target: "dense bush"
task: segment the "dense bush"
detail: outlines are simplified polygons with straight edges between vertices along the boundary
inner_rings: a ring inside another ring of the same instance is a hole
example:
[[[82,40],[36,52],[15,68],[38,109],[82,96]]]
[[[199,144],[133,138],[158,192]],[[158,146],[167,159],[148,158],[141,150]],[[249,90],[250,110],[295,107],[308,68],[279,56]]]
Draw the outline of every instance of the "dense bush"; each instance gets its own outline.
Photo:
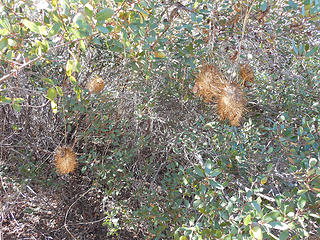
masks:
[[[319,47],[320,28],[320,2],[316,0],[271,2],[267,1],[130,1],[124,0],[94,1],[13,1],[5,0],[0,6],[0,52],[1,56],[0,91],[1,122],[0,141],[1,178],[3,198],[0,203],[2,209],[1,222],[5,239],[26,237],[72,239],[244,239],[318,239],[320,226],[320,126],[320,67]],[[230,126],[229,120],[221,121],[214,102],[208,103],[192,92],[200,66],[215,63],[227,80],[243,86],[247,102],[240,126]],[[249,66],[256,76],[253,82],[244,85],[239,66]],[[60,166],[67,160],[76,156],[77,164]]]

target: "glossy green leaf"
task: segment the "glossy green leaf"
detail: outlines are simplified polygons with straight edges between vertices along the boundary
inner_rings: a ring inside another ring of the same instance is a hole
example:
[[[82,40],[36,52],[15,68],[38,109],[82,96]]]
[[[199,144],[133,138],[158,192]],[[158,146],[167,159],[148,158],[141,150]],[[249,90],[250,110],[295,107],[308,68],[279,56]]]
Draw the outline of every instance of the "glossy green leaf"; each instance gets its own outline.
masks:
[[[298,54],[298,49],[296,45],[294,40],[292,40],[292,46],[294,51],[297,56]]]
[[[207,161],[205,165],[205,169],[203,170],[205,170],[205,174],[208,175],[210,174],[211,170],[213,165],[211,161]]]
[[[61,88],[62,87],[56,86],[57,94],[58,92],[59,96],[63,96],[63,92]]]
[[[215,169],[211,171],[210,175],[211,177],[215,177],[219,175],[222,171],[221,169]]]
[[[33,32],[40,34],[40,28],[37,24],[26,19],[25,19],[22,21],[23,25],[24,25]]]
[[[70,77],[73,71],[73,61],[72,60],[68,60],[67,62],[66,69],[66,74],[69,78]]]
[[[305,46],[303,45],[305,44],[300,44],[299,49],[299,55],[301,56],[303,54]]]
[[[113,10],[109,8],[105,8],[103,9],[97,13],[96,18],[99,21],[105,21],[107,19],[112,17],[114,12],[113,11]]]
[[[93,14],[93,6],[91,4],[87,3],[85,6],[85,11],[86,15],[90,18],[92,18]]]
[[[51,37],[55,35],[59,32],[61,25],[60,23],[55,23],[51,28],[48,34],[48,37]]]
[[[105,34],[109,34],[109,29],[107,27],[101,26],[97,26],[97,28],[100,32]]]
[[[49,84],[54,85],[54,81],[52,79],[48,78],[43,78],[42,80]]]
[[[264,215],[263,218],[264,222],[268,223],[277,219],[277,217],[281,216],[280,215],[280,212],[278,210],[274,210]]]
[[[259,203],[255,200],[251,202],[253,203],[252,204],[258,213],[262,212],[261,211],[261,208]]]
[[[302,195],[298,200],[298,201],[297,205],[299,209],[303,209],[305,206],[307,201],[304,195]]]
[[[307,16],[305,14],[305,9],[304,5],[302,5],[301,10],[301,14],[303,17]]]
[[[298,4],[294,2],[291,0],[289,0],[288,3],[291,8],[296,9],[298,8]]]
[[[308,57],[312,56],[313,54],[317,52],[318,48],[319,47],[316,47],[314,48],[308,52],[307,52],[305,56]]]
[[[49,100],[50,99],[52,102],[57,96],[57,92],[55,88],[49,88],[47,92],[47,96]]]
[[[250,214],[248,215],[244,218],[244,222],[245,226],[249,226],[247,225],[251,224],[252,220],[251,219],[251,215]]]
[[[312,167],[316,166],[317,162],[317,159],[315,158],[311,158],[309,161],[309,168],[314,168]]]
[[[266,1],[262,3],[260,7],[261,11],[266,11],[267,7],[267,2]]]
[[[14,110],[18,112],[21,111],[21,107],[19,103],[13,102],[13,105],[12,106]]]
[[[261,227],[258,225],[256,225],[252,227],[250,231],[250,235],[256,240],[261,240],[263,239],[263,235]]]
[[[8,39],[5,37],[1,39],[0,42],[0,51],[1,51],[7,48],[8,46]]]
[[[51,100],[51,107],[54,114],[58,113],[57,112],[57,105],[55,101]]]
[[[82,26],[84,22],[86,22],[85,16],[81,13],[78,13],[74,16],[73,21],[73,22],[79,26],[80,27]]]
[[[201,177],[205,177],[205,176],[202,169],[198,166],[195,166],[194,169],[197,175],[199,175]]]
[[[12,99],[11,101],[11,98],[2,96],[0,94],[0,102],[7,103],[11,103]]]
[[[24,98],[14,98],[14,102],[19,104],[23,102],[24,102]]]
[[[279,221],[275,221],[273,222],[268,223],[272,226],[272,228],[283,231],[288,230],[289,228],[287,224]]]
[[[78,84],[77,83],[77,81],[74,76],[70,76],[70,82],[74,85]]]
[[[289,236],[289,231],[287,230],[282,232],[281,231],[279,238],[281,240],[287,240]]]

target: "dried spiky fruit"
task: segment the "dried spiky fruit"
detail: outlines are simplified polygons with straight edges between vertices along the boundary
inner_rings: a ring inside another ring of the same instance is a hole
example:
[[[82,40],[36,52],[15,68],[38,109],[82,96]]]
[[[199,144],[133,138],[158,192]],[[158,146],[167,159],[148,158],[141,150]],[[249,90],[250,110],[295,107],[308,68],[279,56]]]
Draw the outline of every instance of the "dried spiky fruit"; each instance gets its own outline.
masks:
[[[97,76],[96,76],[90,80],[87,86],[88,89],[90,93],[97,93],[101,92],[104,88],[105,87],[105,83],[103,79],[101,77]]]
[[[223,120],[227,119],[229,120],[231,125],[235,126],[239,126],[241,118],[245,110],[245,103],[246,105],[245,95],[241,88],[238,84],[234,83],[227,83],[223,88],[221,92],[217,97],[216,101],[218,113],[219,114],[221,119]]]
[[[226,83],[227,82],[224,76],[223,75],[216,66],[212,64],[213,65],[207,65],[201,68],[199,73],[196,79],[196,81],[195,85],[193,89],[193,92],[204,98],[205,98],[205,102],[211,102],[213,97],[217,97],[221,92],[222,88]]]
[[[77,161],[76,156],[72,149],[72,148],[65,146],[63,147],[59,147],[57,150],[57,152],[55,158],[55,164],[58,172],[62,174],[66,174],[74,171],[77,165]]]
[[[254,80],[254,74],[253,69],[249,66],[251,65],[245,64],[241,64],[240,67],[240,76],[243,82],[242,81],[242,85],[245,85],[249,82],[253,82]]]

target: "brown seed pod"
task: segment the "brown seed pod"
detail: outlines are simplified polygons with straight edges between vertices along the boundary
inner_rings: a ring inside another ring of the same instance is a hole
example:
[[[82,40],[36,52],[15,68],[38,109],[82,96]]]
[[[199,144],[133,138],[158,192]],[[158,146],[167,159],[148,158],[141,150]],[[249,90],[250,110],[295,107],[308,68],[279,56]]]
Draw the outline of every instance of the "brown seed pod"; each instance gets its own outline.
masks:
[[[240,85],[247,85],[248,82],[254,82],[254,74],[253,70],[250,65],[246,63],[247,64],[241,64],[240,67],[240,76],[242,80],[242,84]]]
[[[215,65],[211,64],[212,65],[207,65],[201,68],[199,73],[196,79],[196,81],[195,85],[193,89],[193,92],[198,94],[199,96],[203,97],[205,102],[211,102],[213,97],[217,97],[220,94],[221,90],[226,83],[227,82],[224,76],[223,75]]]
[[[65,146],[61,147],[59,147],[55,156],[55,163],[57,171],[61,174],[66,174],[74,171],[77,165],[77,161],[76,156],[72,149],[72,148]]]
[[[226,83],[221,92],[217,97],[216,101],[218,114],[219,114],[221,119],[223,120],[227,119],[229,120],[231,125],[234,126],[239,126],[240,122],[241,119],[245,110],[245,103],[246,105],[245,95],[241,88],[238,84],[234,83]]]
[[[103,79],[101,77],[97,76],[95,76],[95,77],[91,79],[88,83],[87,87],[90,93],[97,93],[101,92],[104,88],[105,87],[105,83]]]

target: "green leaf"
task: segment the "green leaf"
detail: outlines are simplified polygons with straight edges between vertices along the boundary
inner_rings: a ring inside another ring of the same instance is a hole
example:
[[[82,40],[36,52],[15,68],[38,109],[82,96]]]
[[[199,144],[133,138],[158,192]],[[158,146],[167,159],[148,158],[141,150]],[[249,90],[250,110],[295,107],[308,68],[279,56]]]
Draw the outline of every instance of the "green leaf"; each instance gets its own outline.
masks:
[[[107,19],[112,17],[114,12],[113,11],[113,10],[109,8],[105,8],[103,9],[97,13],[96,18],[99,21],[105,21]]]
[[[255,199],[253,202],[252,200],[252,204],[258,213],[262,212],[261,211],[261,208],[259,204]]]
[[[318,47],[316,47],[314,48],[308,52],[307,52],[305,56],[308,57],[309,57],[315,53],[316,51],[317,53]]]
[[[289,236],[289,231],[287,230],[282,232],[281,232],[279,237],[280,239],[281,240],[287,240]]]
[[[60,23],[55,23],[50,30],[48,34],[48,37],[51,37],[57,34],[60,29],[61,25]]]
[[[296,54],[297,56],[298,54],[298,49],[296,45],[294,40],[292,38],[292,45],[293,49]]]
[[[179,240],[188,240],[188,238],[184,236],[180,236]]]
[[[73,19],[73,23],[77,24],[80,28],[83,24],[84,23],[86,22],[85,16],[81,13],[77,13],[74,17]]]
[[[55,88],[49,88],[47,94],[48,100],[49,98],[52,102],[57,96],[57,92]]]
[[[201,177],[205,177],[205,176],[202,169],[198,166],[195,166],[194,171],[195,169],[196,174],[200,176]]]
[[[310,216],[316,218],[316,219],[320,219],[320,215],[319,215],[312,213],[311,212]]]
[[[267,154],[271,154],[273,152],[274,148],[272,146],[270,147],[269,148],[267,152]]]
[[[49,84],[54,85],[54,81],[51,79],[47,78],[43,78],[42,80]]]
[[[57,106],[56,102],[52,100],[51,103],[51,107],[54,114],[58,113],[57,112]]]
[[[0,51],[1,51],[7,48],[8,46],[8,39],[5,37],[1,39],[0,44]]]
[[[61,96],[63,96],[63,92],[61,88],[62,87],[56,86],[57,93]]]
[[[297,134],[300,136],[302,136],[304,132],[304,130],[302,126],[301,125],[298,129]]]
[[[84,41],[82,39],[80,42],[80,46],[81,50],[84,50],[82,51],[86,50],[86,46]]]
[[[198,207],[200,206],[201,208],[202,203],[203,202],[199,199],[195,200],[193,203],[193,207],[197,208]]]
[[[25,19],[22,21],[23,25],[24,25],[28,28],[33,32],[40,34],[40,29],[38,25],[26,19]]]
[[[19,104],[25,101],[24,100],[23,98],[22,98],[14,98],[14,102]]]
[[[272,227],[273,228],[275,229],[284,231],[289,229],[288,225],[285,223],[277,221],[273,221],[275,222],[271,222],[269,223]]]
[[[298,5],[299,4],[295,3],[291,0],[289,0],[288,3],[291,8],[296,9],[297,9]]]
[[[86,15],[90,18],[92,18],[93,14],[93,6],[88,3],[85,5],[85,11]]]
[[[210,176],[212,177],[216,177],[217,176],[222,172],[221,169],[215,169],[211,171]]]
[[[299,54],[301,57],[304,51],[304,47],[305,48],[304,44],[300,44],[299,49]]]
[[[209,182],[212,187],[216,189],[223,190],[224,188],[221,184],[211,179],[210,178]]]
[[[97,28],[100,32],[105,34],[109,34],[109,29],[107,27],[101,26],[97,26]]]
[[[303,194],[298,200],[297,205],[299,209],[303,209],[306,204],[307,201],[305,197],[304,196]]]
[[[70,82],[74,85],[78,84],[77,83],[77,81],[74,76],[70,76]]]
[[[317,163],[317,159],[315,158],[311,158],[309,161],[309,168],[313,168],[316,164]]]
[[[7,103],[11,103],[11,98],[2,96],[0,96],[0,102]]]
[[[211,161],[207,161],[205,165],[205,169],[203,170],[205,170],[205,174],[208,175],[210,174],[212,167],[212,162]]]
[[[251,219],[251,215],[250,214],[248,215],[244,218],[244,223],[246,227],[248,225],[251,224],[252,220]]]
[[[301,15],[305,17],[305,8],[303,4],[301,10]]]
[[[266,11],[267,7],[267,2],[263,2],[263,5],[262,3],[260,7],[261,11],[264,11],[262,12]]]
[[[263,186],[268,180],[268,176],[264,176],[260,181],[260,182]]]
[[[73,71],[73,61],[72,60],[68,60],[67,62],[66,69],[66,74],[69,78],[70,77]]]
[[[274,210],[264,215],[263,218],[264,222],[268,223],[277,219],[277,217],[281,216],[280,215],[280,212],[278,210]]]
[[[252,227],[250,231],[250,235],[256,240],[261,240],[263,239],[263,235],[262,230],[259,225],[256,225]]]
[[[19,103],[13,102],[13,106],[12,104],[14,110],[18,112],[21,110],[21,107]]]

